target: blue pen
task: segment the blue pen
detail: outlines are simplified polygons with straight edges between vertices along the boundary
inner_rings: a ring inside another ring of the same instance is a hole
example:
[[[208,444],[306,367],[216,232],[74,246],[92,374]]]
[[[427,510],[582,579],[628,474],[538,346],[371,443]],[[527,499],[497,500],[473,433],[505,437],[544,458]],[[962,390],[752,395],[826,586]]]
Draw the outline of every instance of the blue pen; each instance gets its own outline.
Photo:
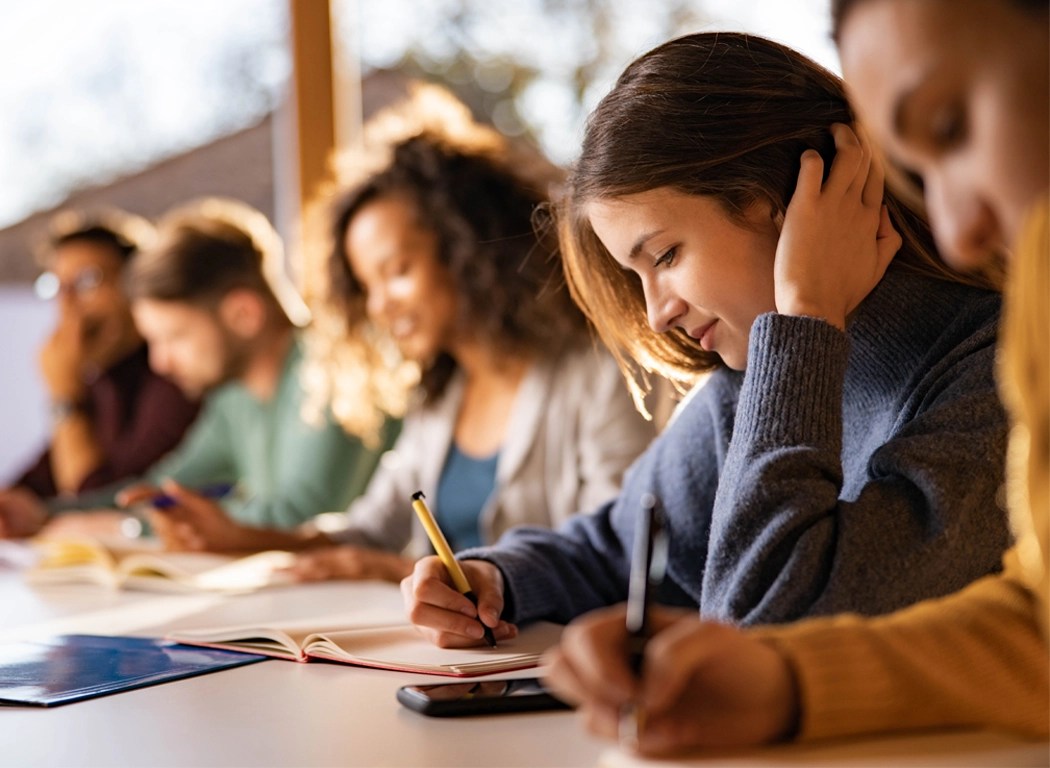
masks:
[[[210,499],[220,499],[228,495],[235,487],[234,483],[226,482],[224,483],[217,483],[190,490],[198,494]],[[161,509],[167,509],[175,506],[177,502],[174,498],[169,495],[161,493],[151,498],[149,502],[154,508]]]

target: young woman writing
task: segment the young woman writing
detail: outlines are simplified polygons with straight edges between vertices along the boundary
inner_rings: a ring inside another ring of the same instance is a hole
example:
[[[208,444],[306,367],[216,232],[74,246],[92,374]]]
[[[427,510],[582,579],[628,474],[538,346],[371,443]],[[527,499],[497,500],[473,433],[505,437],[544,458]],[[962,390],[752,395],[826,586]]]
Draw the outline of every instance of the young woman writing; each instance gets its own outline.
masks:
[[[632,64],[591,116],[560,219],[563,249],[573,292],[607,343],[624,361],[682,378],[713,369],[710,379],[630,471],[618,499],[553,531],[518,528],[492,548],[460,553],[484,623],[506,638],[515,623],[542,618],[564,621],[627,596],[627,559],[644,493],[661,499],[671,534],[667,577],[657,596],[660,602],[700,609],[701,615],[749,625],[848,610],[875,614],[950,592],[997,568],[1008,538],[1004,516],[995,506],[1007,431],[991,377],[999,295],[971,286],[935,260],[928,229],[883,190],[882,172],[863,136],[850,127],[854,119],[838,79],[798,54],[761,38],[715,32],[688,36],[661,46]],[[478,643],[482,630],[468,602],[451,589],[438,560],[424,559],[403,586],[411,617],[437,644]]]
[[[934,229],[944,259],[961,270],[1005,265],[1009,278],[1002,342],[1001,386],[1014,420],[1006,494],[1017,544],[1005,555],[1003,572],[983,578],[958,593],[875,619],[847,615],[748,631],[698,619],[694,613],[658,612],[640,680],[630,675],[623,658],[623,608],[594,613],[567,630],[561,648],[550,656],[550,682],[563,697],[578,702],[591,731],[615,737],[619,709],[630,700],[647,712],[638,747],[647,754],[730,744],[756,744],[791,737],[806,741],[908,729],[973,727],[1007,729],[1044,740],[1050,730],[1050,669],[1047,636],[1050,515],[1050,302],[1050,231],[1046,196],[1050,180],[1050,29],[1047,2],[983,0],[838,0],[833,6],[845,74],[863,116],[881,145],[924,184]]]

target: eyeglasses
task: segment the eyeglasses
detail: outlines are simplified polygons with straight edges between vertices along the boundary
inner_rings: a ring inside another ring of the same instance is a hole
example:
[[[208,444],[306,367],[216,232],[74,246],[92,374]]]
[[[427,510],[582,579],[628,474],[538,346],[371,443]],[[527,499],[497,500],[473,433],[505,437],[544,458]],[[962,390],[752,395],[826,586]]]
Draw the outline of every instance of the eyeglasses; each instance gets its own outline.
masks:
[[[97,267],[89,267],[76,274],[71,281],[63,283],[54,272],[49,271],[42,274],[37,278],[34,284],[34,290],[38,298],[45,301],[54,299],[61,294],[67,294],[79,297],[87,296],[94,291],[103,283],[105,276],[102,270]]]

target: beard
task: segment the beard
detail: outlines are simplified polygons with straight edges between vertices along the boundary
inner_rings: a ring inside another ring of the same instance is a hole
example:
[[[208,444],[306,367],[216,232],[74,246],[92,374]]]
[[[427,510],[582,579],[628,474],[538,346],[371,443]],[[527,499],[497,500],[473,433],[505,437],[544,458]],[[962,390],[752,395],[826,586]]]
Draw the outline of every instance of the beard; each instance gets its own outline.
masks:
[[[206,377],[200,376],[195,379],[177,375],[172,377],[186,396],[192,399],[198,399],[205,396],[227,384],[241,378],[247,370],[254,348],[254,342],[237,336],[222,326],[220,330],[219,345],[217,351],[218,359],[211,374]]]
[[[251,359],[254,345],[252,340],[241,338],[223,327],[221,335],[221,358],[217,378],[205,386],[202,394],[206,394],[221,386],[241,378],[247,369]]]

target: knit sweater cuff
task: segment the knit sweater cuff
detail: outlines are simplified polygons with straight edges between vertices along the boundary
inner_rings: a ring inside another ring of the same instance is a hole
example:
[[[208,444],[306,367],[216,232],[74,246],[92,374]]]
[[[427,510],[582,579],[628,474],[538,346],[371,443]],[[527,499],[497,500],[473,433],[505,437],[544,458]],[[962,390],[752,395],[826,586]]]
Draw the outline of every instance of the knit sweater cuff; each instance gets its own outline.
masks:
[[[758,444],[783,444],[804,445],[836,443],[841,441],[842,388],[846,369],[849,344],[845,333],[823,320],[768,313],[757,318],[751,330],[746,374],[741,394],[734,433]]]
[[[869,733],[899,730],[907,719],[899,710],[909,705],[893,687],[868,647],[862,643],[851,645],[840,624],[854,621],[854,617],[843,617],[822,627],[801,625],[804,631],[794,632],[785,627],[767,631],[760,629],[754,631],[756,636],[776,646],[792,667],[799,690],[801,709],[797,737],[798,741],[811,741]]]
[[[502,574],[504,586],[504,607],[500,619],[516,624],[528,620],[528,617],[523,617],[520,609],[521,601],[516,593],[519,582],[526,585],[530,583],[530,579],[525,575],[529,573],[528,563],[518,565],[514,553],[500,552],[497,556],[491,546],[468,549],[457,554],[457,559],[462,560],[472,559],[485,561],[497,567]]]

